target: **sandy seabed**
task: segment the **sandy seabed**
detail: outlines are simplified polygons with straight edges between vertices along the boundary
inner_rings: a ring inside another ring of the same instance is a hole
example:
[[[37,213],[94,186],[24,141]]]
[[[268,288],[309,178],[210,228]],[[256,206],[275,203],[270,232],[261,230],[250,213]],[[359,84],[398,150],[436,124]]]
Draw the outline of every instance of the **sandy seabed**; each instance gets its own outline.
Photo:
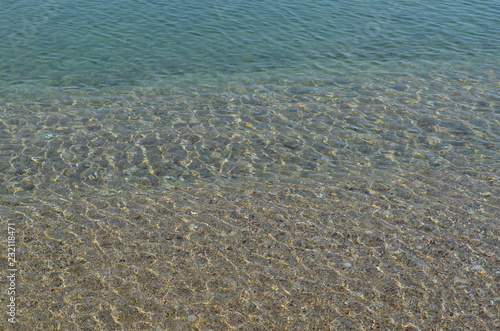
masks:
[[[264,182],[257,185],[237,181],[226,186],[174,187],[169,191],[141,190],[113,197],[86,196],[71,200],[28,197],[14,200],[4,199],[1,207],[2,223],[14,222],[17,230],[18,260],[17,324],[9,324],[5,316],[0,321],[1,330],[427,330],[494,330],[499,324],[499,196],[498,181],[465,175],[460,179],[442,174],[440,181],[421,174],[414,174],[412,179],[391,182],[350,178],[331,184],[278,185]],[[4,293],[0,298],[1,306],[6,307],[8,296]],[[9,286],[4,276],[2,287]]]
[[[9,324],[7,313],[9,279],[2,277],[0,330],[462,330],[495,330],[499,329],[500,183],[498,172],[498,81],[493,70],[473,76],[410,76],[397,82],[360,82],[344,78],[277,85],[237,86],[228,90],[205,88],[119,97],[3,102],[0,111],[0,211],[2,238],[8,238],[8,223],[14,223],[16,242],[16,325]],[[6,245],[1,256],[5,276],[8,262]]]

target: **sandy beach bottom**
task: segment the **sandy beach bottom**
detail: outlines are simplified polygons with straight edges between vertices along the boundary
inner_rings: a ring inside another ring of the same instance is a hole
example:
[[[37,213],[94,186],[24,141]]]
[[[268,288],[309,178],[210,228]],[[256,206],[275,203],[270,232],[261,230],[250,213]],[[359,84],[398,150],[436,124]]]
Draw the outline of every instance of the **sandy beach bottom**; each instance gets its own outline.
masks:
[[[445,174],[426,176],[423,172],[405,180],[391,181],[352,178],[326,185],[316,183],[292,184],[228,182],[224,185],[177,187],[161,191],[152,189],[105,197],[91,196],[69,199],[42,197],[2,198],[2,223],[14,222],[17,230],[18,260],[17,325],[9,324],[5,316],[0,321],[1,330],[435,330],[494,330],[499,324],[499,267],[498,181],[471,174],[460,177]],[[2,308],[6,306],[8,297],[5,292],[0,298]],[[8,286],[7,279],[2,277],[2,287]]]

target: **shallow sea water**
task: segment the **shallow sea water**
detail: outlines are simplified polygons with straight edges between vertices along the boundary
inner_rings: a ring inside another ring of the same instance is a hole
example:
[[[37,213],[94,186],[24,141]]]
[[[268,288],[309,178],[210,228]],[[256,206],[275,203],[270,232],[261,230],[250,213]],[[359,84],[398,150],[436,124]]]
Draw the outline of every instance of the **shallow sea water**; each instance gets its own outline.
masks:
[[[17,325],[0,318],[1,330],[494,330],[499,326],[500,144],[499,5],[485,1],[468,4],[395,1],[320,1],[308,5],[297,2],[190,1],[181,2],[128,1],[113,3],[56,1],[8,2],[1,16],[0,83],[0,223],[14,223],[17,231]],[[6,307],[9,297],[2,291],[0,306]],[[2,288],[9,287],[6,277],[1,277]],[[6,249],[0,258],[7,266]]]

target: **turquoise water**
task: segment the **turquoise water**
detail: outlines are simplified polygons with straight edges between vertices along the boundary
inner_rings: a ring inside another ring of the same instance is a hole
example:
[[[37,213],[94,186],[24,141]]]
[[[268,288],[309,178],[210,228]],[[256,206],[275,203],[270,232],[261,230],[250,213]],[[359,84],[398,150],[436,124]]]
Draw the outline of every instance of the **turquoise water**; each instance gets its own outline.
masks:
[[[1,20],[0,82],[3,94],[15,88],[64,88],[72,87],[102,91],[110,88],[176,84],[183,80],[212,82],[217,79],[241,79],[240,75],[251,75],[259,73],[271,76],[282,74],[289,76],[303,75],[327,77],[340,75],[350,77],[370,75],[379,71],[388,72],[404,71],[409,67],[427,73],[441,66],[467,67],[471,70],[497,65],[500,41],[500,5],[495,1],[477,1],[473,3],[448,1],[437,4],[433,1],[315,1],[311,3],[296,1],[130,1],[51,1],[7,1],[3,5]]]
[[[166,330],[323,330],[367,330],[379,327],[385,330],[492,330],[498,321],[498,278],[500,190],[500,1],[385,1],[306,1],[88,0],[4,0],[0,12],[0,221],[16,222],[20,258],[18,274],[21,329]],[[0,329],[12,327],[1,318]],[[0,294],[1,306],[10,298]]]

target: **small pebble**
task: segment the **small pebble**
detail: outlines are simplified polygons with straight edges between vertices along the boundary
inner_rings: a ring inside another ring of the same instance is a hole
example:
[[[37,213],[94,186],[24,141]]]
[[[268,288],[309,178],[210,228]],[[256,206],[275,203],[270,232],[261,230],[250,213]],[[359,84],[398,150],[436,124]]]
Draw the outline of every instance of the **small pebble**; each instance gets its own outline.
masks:
[[[352,267],[352,264],[348,262],[344,263],[344,265],[347,269],[348,268]]]
[[[485,269],[482,267],[484,266],[479,265],[475,265],[469,270],[476,271]]]
[[[192,323],[196,321],[197,320],[197,316],[195,315],[189,315],[188,318],[188,322]]]

